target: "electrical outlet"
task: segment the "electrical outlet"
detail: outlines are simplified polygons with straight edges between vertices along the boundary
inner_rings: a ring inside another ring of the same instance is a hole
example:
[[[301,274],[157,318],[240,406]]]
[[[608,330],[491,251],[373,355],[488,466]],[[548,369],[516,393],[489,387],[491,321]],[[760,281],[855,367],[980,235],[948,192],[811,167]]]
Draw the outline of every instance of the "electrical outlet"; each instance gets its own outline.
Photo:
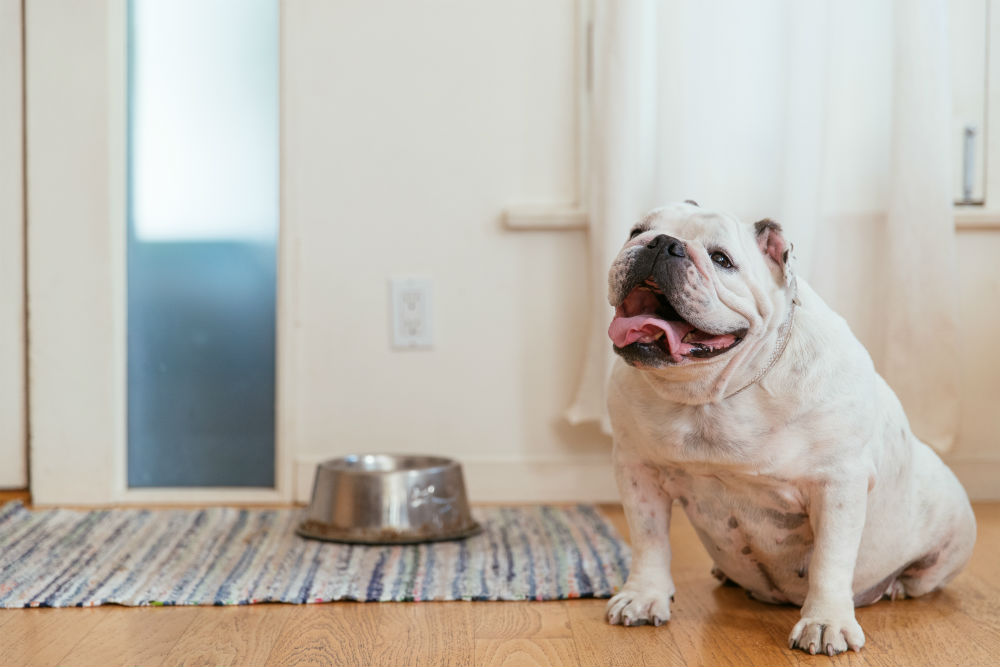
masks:
[[[393,348],[428,348],[432,346],[432,283],[428,278],[403,277],[390,279],[391,295],[391,315],[393,339]]]

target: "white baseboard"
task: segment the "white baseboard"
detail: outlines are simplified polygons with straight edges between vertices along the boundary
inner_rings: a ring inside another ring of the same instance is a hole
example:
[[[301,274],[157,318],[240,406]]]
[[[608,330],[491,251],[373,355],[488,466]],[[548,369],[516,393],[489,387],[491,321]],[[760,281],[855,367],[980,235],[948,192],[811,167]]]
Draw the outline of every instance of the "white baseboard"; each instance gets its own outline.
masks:
[[[580,460],[514,461],[479,460],[461,461],[469,500],[474,503],[618,502],[618,493],[609,456],[607,461],[586,459]],[[297,459],[295,465],[294,498],[296,502],[309,503],[316,466],[321,459]]]

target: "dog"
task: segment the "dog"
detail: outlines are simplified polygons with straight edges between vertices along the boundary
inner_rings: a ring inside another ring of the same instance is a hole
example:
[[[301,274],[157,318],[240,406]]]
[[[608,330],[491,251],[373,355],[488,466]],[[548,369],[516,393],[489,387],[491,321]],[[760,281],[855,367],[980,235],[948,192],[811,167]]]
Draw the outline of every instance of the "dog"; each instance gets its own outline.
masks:
[[[901,405],[845,322],[793,271],[791,249],[779,224],[765,219],[752,225],[689,201],[655,209],[635,225],[609,272],[609,300],[616,313],[608,331],[618,357],[609,378],[608,405],[614,440],[614,469],[633,544],[633,563],[625,585],[607,604],[608,622],[627,626],[667,622],[674,593],[668,532],[673,502],[680,503],[714,562],[713,575],[739,585],[757,600],[801,606],[801,618],[791,630],[788,647],[832,655],[851,649],[859,652],[866,639],[853,610],[885,598],[916,597],[945,585],[968,563],[976,537],[975,519],[964,487],[935,453],[913,435]]]

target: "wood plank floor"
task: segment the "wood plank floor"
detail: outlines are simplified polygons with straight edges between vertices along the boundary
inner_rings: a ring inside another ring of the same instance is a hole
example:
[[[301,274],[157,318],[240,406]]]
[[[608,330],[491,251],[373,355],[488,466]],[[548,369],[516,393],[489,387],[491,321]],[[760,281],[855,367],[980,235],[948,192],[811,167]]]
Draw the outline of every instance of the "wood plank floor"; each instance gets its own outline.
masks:
[[[710,562],[682,512],[676,511],[672,537],[675,546],[674,575],[678,589],[672,620],[664,627],[615,628],[604,623],[604,600],[549,602],[337,603],[313,606],[263,605],[243,607],[44,609],[0,610],[0,665],[632,665],[816,665],[979,665],[1000,663],[1000,504],[978,504],[979,538],[972,564],[945,590],[914,601],[882,602],[857,612],[868,639],[863,652],[835,657],[811,656],[785,648],[788,633],[798,616],[798,609],[754,603],[738,589],[720,587],[710,575]],[[611,505],[604,510],[626,532],[620,508]]]

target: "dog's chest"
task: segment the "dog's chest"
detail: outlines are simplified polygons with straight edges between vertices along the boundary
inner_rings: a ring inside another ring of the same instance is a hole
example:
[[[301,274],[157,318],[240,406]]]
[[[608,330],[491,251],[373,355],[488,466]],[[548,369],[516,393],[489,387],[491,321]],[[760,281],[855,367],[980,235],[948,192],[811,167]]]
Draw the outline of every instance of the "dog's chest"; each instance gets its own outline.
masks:
[[[801,604],[808,586],[807,575],[813,542],[806,493],[794,480],[801,479],[804,445],[808,440],[798,416],[781,405],[769,405],[741,397],[721,405],[675,406],[665,415],[662,404],[635,402],[634,437],[626,438],[632,456],[659,470],[664,490],[683,507],[705,548],[723,573],[761,600]]]
[[[628,426],[628,446],[637,457],[650,462],[697,463],[726,468],[735,467],[756,473],[785,475],[784,464],[796,457],[794,453],[802,448],[804,440],[796,417],[788,406],[768,404],[742,397],[727,401],[723,404],[692,406],[674,405],[667,409],[653,396],[644,395],[630,407],[634,422]]]

